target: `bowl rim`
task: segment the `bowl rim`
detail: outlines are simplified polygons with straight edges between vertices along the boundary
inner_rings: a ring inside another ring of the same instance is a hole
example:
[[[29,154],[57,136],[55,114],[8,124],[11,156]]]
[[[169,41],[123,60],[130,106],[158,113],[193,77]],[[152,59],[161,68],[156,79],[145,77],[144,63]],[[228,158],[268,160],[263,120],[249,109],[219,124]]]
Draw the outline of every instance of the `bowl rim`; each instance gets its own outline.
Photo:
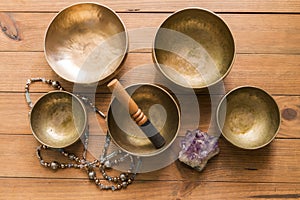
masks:
[[[266,146],[274,140],[278,133],[280,129],[281,125],[281,118],[280,109],[277,103],[270,93],[259,87],[255,86],[247,85],[243,85],[245,86],[239,86],[234,88],[225,94],[221,99],[217,107],[216,112],[215,114],[218,128],[224,138],[230,143],[239,148],[249,150],[254,150],[259,149]],[[219,113],[221,105],[228,96],[234,92],[238,90],[242,90],[245,89],[248,88],[258,90],[265,94],[265,95],[269,96],[276,106],[276,110],[275,110],[278,115],[278,121],[277,128],[272,137],[269,141],[261,145],[260,145],[253,147],[247,148],[240,145],[232,141],[223,133],[219,120]]]
[[[109,117],[108,117],[110,112],[112,103],[116,100],[116,99],[117,98],[112,96],[112,98],[108,108],[106,120],[107,130],[109,131],[107,131],[115,145],[121,149],[125,152],[131,155],[148,158],[149,157],[156,156],[164,152],[165,151],[173,144],[177,137],[180,129],[181,123],[181,116],[180,109],[176,101],[168,91],[160,86],[155,84],[149,83],[135,83],[137,84],[132,84],[125,87],[125,91],[126,90],[133,87],[144,86],[149,86],[154,87],[160,90],[166,94],[171,99],[175,106],[177,111],[178,119],[178,123],[176,131],[173,138],[172,139],[169,143],[169,144],[163,146],[162,148],[158,149],[154,152],[146,154],[135,153],[123,148],[121,145],[119,145],[112,135],[109,129]]]
[[[69,92],[61,90],[53,90],[55,91],[51,91],[39,97],[31,109],[28,116],[30,121],[30,128],[33,135],[36,139],[37,141],[46,146],[52,148],[62,148],[67,147],[75,143],[87,129],[88,117],[85,105],[84,104],[80,99],[80,98],[73,94]],[[33,129],[32,124],[32,112],[39,101],[49,95],[53,95],[55,93],[64,93],[67,95],[71,96],[72,99],[76,99],[76,100],[81,106],[83,111],[84,117],[84,125],[83,129],[73,141],[69,142],[69,144],[61,146],[50,145],[40,139],[37,135]]]
[[[47,26],[44,36],[43,45],[44,55],[48,64],[55,73],[60,77],[72,83],[85,84],[102,83],[107,81],[118,71],[120,67],[123,63],[128,53],[129,49],[129,40],[128,31],[125,25],[125,24],[119,15],[114,10],[107,6],[103,4],[96,2],[78,2],[69,5],[63,8],[57,13],[54,15]],[[116,69],[114,70],[105,77],[95,82],[89,81],[91,82],[83,82],[77,81],[67,77],[61,76],[54,68],[50,63],[50,61],[47,55],[46,45],[46,41],[49,29],[57,17],[66,10],[72,7],[74,7],[79,5],[83,5],[86,4],[95,5],[101,7],[102,7],[108,10],[117,17],[118,21],[121,23],[123,28],[124,28],[125,38],[125,49]]]
[[[230,27],[226,21],[220,16],[212,11],[208,9],[200,7],[187,7],[176,11],[168,16],[159,26],[155,34],[152,46],[152,56],[154,60],[155,64],[155,65],[164,76],[165,77],[173,83],[182,87],[185,88],[202,89],[207,88],[216,84],[223,80],[229,73],[231,70],[233,66],[236,56],[236,43],[234,38]],[[233,56],[229,66],[226,72],[214,82],[207,84],[201,87],[190,87],[185,84],[182,84],[175,81],[171,78],[162,70],[158,61],[157,58],[155,50],[155,44],[159,29],[160,29],[165,22],[175,15],[182,12],[189,11],[194,10],[203,11],[212,15],[219,19],[225,26],[228,30],[233,42]]]

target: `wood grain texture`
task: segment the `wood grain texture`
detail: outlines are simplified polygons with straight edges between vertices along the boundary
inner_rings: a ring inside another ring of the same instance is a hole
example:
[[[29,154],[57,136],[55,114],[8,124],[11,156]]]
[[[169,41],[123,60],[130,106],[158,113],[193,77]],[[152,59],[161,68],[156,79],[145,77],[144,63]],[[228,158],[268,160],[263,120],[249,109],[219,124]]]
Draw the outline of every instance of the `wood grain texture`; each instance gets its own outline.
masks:
[[[300,55],[257,54],[237,54],[233,67],[231,71],[224,81],[226,91],[242,85],[252,85],[263,88],[272,94],[281,95],[299,95],[300,93],[300,64]],[[59,81],[66,90],[73,91],[74,85],[58,77],[51,69],[47,63],[42,52],[0,52],[0,71],[7,75],[1,77],[0,87],[0,91],[4,91],[23,92],[25,84],[27,79],[33,77],[44,77],[48,79],[53,79]],[[116,77],[122,80],[122,84],[126,85],[143,82],[154,82],[162,84],[170,84],[153,65],[152,57],[150,53],[129,53],[127,58]],[[32,91],[37,92],[47,92],[50,88],[42,84],[36,84],[32,86]],[[106,86],[102,85],[97,88],[97,93],[110,93]]]
[[[300,54],[300,48],[298,44],[300,43],[300,36],[297,34],[300,29],[300,15],[296,14],[278,14],[274,15],[270,14],[219,14],[227,22],[233,34],[236,44],[236,49],[237,53],[277,53],[284,54],[288,53],[295,54]],[[2,33],[0,33],[0,51],[43,51],[44,35],[46,31],[47,27],[51,20],[55,15],[55,13],[10,13],[10,17],[18,24],[18,28],[19,34],[23,36],[19,41],[13,40]],[[150,52],[156,31],[160,24],[171,14],[163,13],[121,13],[119,14],[129,32],[130,44],[130,51],[146,51]]]
[[[237,199],[295,199],[299,198],[300,184],[298,183],[245,183],[219,182],[207,182],[200,180],[194,182],[186,181],[165,181],[162,185],[162,181],[136,181],[135,183],[125,190],[117,192],[105,191],[99,191],[99,189],[87,180],[55,179],[37,179],[33,178],[29,179],[22,179],[22,182],[18,179],[12,179],[0,178],[0,198],[7,199],[27,199],[38,200],[42,199],[46,200],[59,199],[76,199],[80,197],[82,199],[92,199],[96,198],[103,199],[110,199],[119,200],[130,199],[135,200],[148,198],[144,195],[151,193],[151,199],[164,200],[187,200],[210,199],[224,199],[228,200]],[[73,191],[75,187],[77,191]]]
[[[0,93],[0,116],[6,116],[1,119],[0,134],[22,134],[31,135],[28,115],[29,109],[25,101],[24,94],[20,93]],[[278,104],[281,112],[282,118],[281,128],[277,136],[279,138],[300,138],[300,129],[298,125],[300,121],[300,96],[276,96],[274,97]],[[199,105],[198,109],[200,110],[199,127],[206,132],[210,126],[216,126],[211,121],[212,110],[211,105],[211,98],[207,95],[199,95],[197,98]],[[98,135],[105,135],[107,128],[105,120],[98,117],[92,112],[90,112],[90,128],[91,134]],[[182,114],[182,119],[184,116],[185,122],[189,122],[191,123],[182,124],[180,135],[184,135],[186,130],[196,128],[192,119],[196,117],[191,113],[195,112],[195,108],[191,106],[190,110],[184,110],[188,113]],[[100,110],[106,114],[112,96],[108,94],[100,94],[95,97],[96,105]],[[33,102],[41,96],[41,93],[31,95]],[[189,102],[190,97],[179,97],[187,100],[186,105],[194,105],[193,101]],[[18,126],[14,126],[17,122]]]
[[[222,138],[219,143],[220,147],[220,154],[210,160],[205,169],[200,173],[180,162],[176,161],[170,165],[158,171],[138,174],[136,179],[142,181],[158,180],[163,181],[197,181],[202,180],[218,182],[232,182],[283,183],[299,183],[300,177],[300,167],[294,163],[300,163],[300,149],[299,151],[300,140],[276,139],[269,145],[262,149],[254,151],[247,151],[236,148]],[[0,139],[5,145],[1,145],[0,149],[2,153],[0,159],[6,161],[0,163],[1,170],[0,177],[19,178],[45,178],[76,179],[87,178],[86,172],[81,170],[71,169],[59,170],[55,172],[50,169],[41,166],[35,154],[35,149],[38,144],[32,135],[15,136],[17,135],[0,135]],[[90,160],[100,155],[104,142],[104,136],[93,136],[90,140],[89,150],[90,155],[88,156]],[[68,162],[58,153],[48,153],[42,152],[45,161],[56,160],[62,162]],[[83,143],[79,142],[67,149],[79,155],[81,155]],[[14,166],[14,170],[5,166]],[[286,174],[293,174],[293,176],[286,176]],[[286,154],[287,150],[290,154]],[[252,177],[260,177],[255,179]]]
[[[300,3],[296,0],[267,0],[263,1],[257,0],[242,0],[238,1],[228,0],[224,1],[214,0],[210,1],[206,0],[201,1],[193,0],[179,1],[181,0],[165,0],[167,1],[151,0],[142,1],[134,0],[117,0],[113,1],[105,0],[100,1],[94,1],[108,6],[115,10],[119,12],[172,12],[176,10],[181,9],[185,7],[202,7],[216,11],[221,12],[290,12],[299,12],[300,8]],[[47,1],[29,0],[25,1],[19,0],[13,0],[6,2],[1,2],[0,5],[1,10],[8,11],[53,11],[57,11],[78,1],[74,0],[70,0],[62,1],[57,0],[49,2]]]
[[[232,70],[224,81],[224,90],[213,91],[216,86],[207,90],[196,91],[200,118],[199,127],[205,131],[209,128],[212,115],[210,97],[208,93],[215,94],[211,97],[219,98],[226,92],[240,85],[252,85],[260,87],[272,94],[279,106],[282,118],[280,130],[275,140],[267,146],[259,150],[247,151],[234,147],[221,136],[219,140],[220,154],[209,161],[205,169],[200,173],[177,160],[165,168],[151,172],[138,174],[135,182],[125,190],[117,192],[101,191],[88,179],[85,171],[72,169],[55,171],[41,167],[35,153],[35,149],[38,143],[31,133],[27,116],[28,110],[24,97],[24,87],[27,79],[31,77],[44,77],[59,81],[68,91],[81,92],[91,95],[96,94],[95,103],[105,114],[111,99],[110,93],[105,84],[96,87],[89,86],[79,87],[58,77],[47,64],[43,52],[43,41],[45,32],[49,23],[59,10],[78,1],[72,0],[59,1],[18,0],[0,1],[0,156],[0,199],[153,199],[170,199],[174,200],[197,199],[300,199],[300,40],[300,0],[243,0],[239,1],[229,0],[220,1],[214,0],[189,0],[185,1],[173,0],[160,1],[156,0],[111,0],[95,1],[104,4],[115,10],[124,22],[129,32],[130,52],[123,66],[115,78],[119,78],[124,86],[135,83],[144,82],[157,83],[169,89],[180,97],[191,97],[180,90],[180,92],[157,71],[153,64],[151,50],[155,33],[160,24],[174,11],[190,6],[206,8],[218,13],[229,26],[234,36],[237,53]],[[90,112],[89,119],[91,132],[88,156],[89,160],[99,156],[102,150],[106,128],[106,121]],[[53,88],[42,84],[34,84],[31,88],[33,101]],[[56,152],[43,153],[44,159],[68,162]],[[66,149],[80,155],[83,148],[83,144],[79,141]],[[181,140],[186,130],[195,127],[186,122],[183,127],[176,142]],[[189,120],[194,118],[195,107],[191,106],[185,116]],[[157,164],[162,160],[156,159],[150,164]],[[112,170],[112,176],[120,173],[116,170]],[[190,106],[192,99],[184,101]]]
[[[9,38],[17,41],[21,40],[21,36],[19,32],[17,24],[15,22],[9,14],[5,13],[0,13],[0,27],[3,33]]]

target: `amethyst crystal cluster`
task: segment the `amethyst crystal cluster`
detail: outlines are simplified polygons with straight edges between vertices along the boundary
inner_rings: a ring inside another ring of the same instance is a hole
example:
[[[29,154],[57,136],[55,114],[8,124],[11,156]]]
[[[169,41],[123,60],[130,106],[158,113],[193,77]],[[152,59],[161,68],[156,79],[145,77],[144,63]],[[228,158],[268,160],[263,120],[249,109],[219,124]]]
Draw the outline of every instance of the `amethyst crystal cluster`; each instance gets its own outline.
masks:
[[[218,140],[219,137],[215,136],[208,135],[207,133],[203,132],[198,129],[197,129],[193,131],[187,131],[185,138],[181,141],[181,150],[179,153],[179,160],[192,167],[199,171],[202,171],[204,167],[205,167],[208,160],[219,153]]]

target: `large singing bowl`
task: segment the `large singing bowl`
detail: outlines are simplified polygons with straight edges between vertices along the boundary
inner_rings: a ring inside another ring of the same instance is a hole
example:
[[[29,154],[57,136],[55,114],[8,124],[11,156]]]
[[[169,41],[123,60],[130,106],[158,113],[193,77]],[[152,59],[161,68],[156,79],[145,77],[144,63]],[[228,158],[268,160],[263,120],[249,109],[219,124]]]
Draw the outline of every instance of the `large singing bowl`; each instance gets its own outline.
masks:
[[[235,146],[245,149],[257,149],[265,146],[271,142],[275,137],[279,130],[280,124],[280,112],[278,106],[275,101],[270,95],[260,88],[247,86],[243,86],[233,90],[224,96],[217,108],[217,123],[224,137]]]
[[[84,105],[79,98],[72,94],[68,92],[62,91],[54,91],[46,94],[39,99],[34,105],[30,113],[30,125],[32,132],[35,137],[40,143],[49,147],[56,148],[63,148],[71,145],[77,141],[86,129],[87,123],[87,114]]]
[[[229,72],[233,63],[235,55],[235,45],[232,33],[226,23],[217,15],[210,11],[199,8],[187,8],[176,12],[170,16],[162,23],[157,32],[155,38],[153,50],[153,57],[157,67],[166,78],[178,85],[188,88],[201,89],[215,84],[223,79]]]
[[[138,84],[127,87],[126,90],[144,113],[164,138],[166,142],[164,146],[158,149],[157,150],[131,117],[128,111],[118,100],[114,98],[111,103],[108,111],[107,122],[110,135],[116,145],[124,151],[133,155],[143,157],[148,157],[157,155],[168,149],[175,140],[179,130],[180,122],[180,112],[176,102],[173,98],[167,91],[160,87],[152,84]]]
[[[127,54],[128,48],[128,36],[125,26],[117,14],[109,8],[96,3],[79,3],[66,8],[58,13],[51,22],[45,34],[44,49],[46,59],[53,70],[64,79],[75,83],[88,84],[97,82],[101,83],[106,81],[112,77],[117,71],[122,63]]]

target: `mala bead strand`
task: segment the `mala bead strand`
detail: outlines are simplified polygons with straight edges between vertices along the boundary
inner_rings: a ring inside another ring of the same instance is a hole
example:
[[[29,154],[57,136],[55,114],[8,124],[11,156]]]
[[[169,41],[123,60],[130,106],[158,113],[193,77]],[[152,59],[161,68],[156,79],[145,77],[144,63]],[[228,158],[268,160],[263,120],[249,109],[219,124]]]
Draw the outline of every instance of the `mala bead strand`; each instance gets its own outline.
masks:
[[[31,78],[27,80],[25,87],[25,98],[27,103],[30,108],[34,107],[33,106],[33,104],[30,97],[29,89],[31,84],[35,82],[40,82],[45,83],[52,86],[55,89],[64,90],[58,81],[48,80],[44,79],[46,78],[42,78],[38,77],[40,78]]]
[[[81,169],[85,169],[87,173],[89,180],[93,181],[101,190],[112,190],[112,191],[124,189],[133,182],[138,170],[140,162],[139,158],[136,166],[132,155],[128,154],[125,154],[118,158],[112,161],[110,160],[124,153],[122,150],[118,150],[114,151],[108,155],[107,154],[108,149],[111,141],[109,134],[107,133],[104,146],[102,150],[102,154],[98,161],[97,159],[91,162],[87,161],[86,157],[87,153],[89,137],[88,127],[84,134],[84,148],[82,158],[80,158],[74,154],[68,152],[63,149],[51,149],[44,145],[41,145],[36,148],[36,154],[39,161],[41,165],[47,168],[51,168],[53,170],[72,168]],[[44,78],[32,78],[27,80],[25,87],[25,97],[28,105],[32,108],[33,104],[30,98],[29,88],[32,83],[37,82],[42,82],[52,86],[52,87],[56,89],[63,90],[59,82],[51,80],[47,80]],[[59,153],[74,163],[60,163],[56,161],[46,162],[43,158],[41,152],[43,150],[52,150],[60,152]],[[122,173],[118,176],[112,177],[107,174],[106,169],[110,169],[113,166],[125,161],[128,157],[131,163],[129,168],[128,173]],[[98,114],[103,118],[107,118],[88,98],[83,96],[77,95]],[[114,185],[104,185],[99,178],[97,178],[95,170],[93,170],[98,168],[104,179],[109,182],[116,184]],[[134,168],[136,170],[133,172]]]
[[[68,168],[76,168],[80,169],[85,168],[87,172],[88,176],[88,178],[92,181],[102,190],[112,190],[112,191],[124,189],[133,182],[134,178],[136,175],[136,173],[131,174],[127,173],[122,173],[118,176],[116,177],[112,177],[108,176],[105,170],[106,169],[106,165],[97,160],[95,160],[92,162],[84,161],[74,154],[68,152],[63,149],[58,150],[63,156],[68,158],[69,160],[77,162],[75,164],[71,163],[60,163],[56,161],[49,162],[45,162],[42,157],[41,155],[41,151],[42,149],[46,150],[50,148],[44,145],[39,145],[36,150],[36,154],[39,160],[40,160],[40,164],[44,166],[45,167],[50,168],[53,170],[63,169]],[[96,173],[93,169],[99,165],[100,172],[101,172],[104,179],[110,182],[113,182],[117,185],[105,185],[101,183],[100,179],[96,177]],[[129,171],[131,171],[134,164],[133,163],[133,157],[126,154],[120,158],[124,158],[130,157],[131,159],[131,166]],[[118,153],[110,154],[108,158],[112,158],[122,152],[120,151],[115,151]],[[105,159],[107,162],[107,157]]]

